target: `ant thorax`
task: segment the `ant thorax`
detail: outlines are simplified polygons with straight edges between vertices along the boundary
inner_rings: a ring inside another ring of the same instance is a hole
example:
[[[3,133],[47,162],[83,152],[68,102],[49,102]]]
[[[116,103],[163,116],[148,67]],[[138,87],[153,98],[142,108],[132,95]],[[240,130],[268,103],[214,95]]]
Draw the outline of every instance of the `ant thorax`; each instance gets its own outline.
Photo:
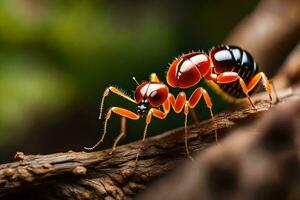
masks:
[[[211,63],[208,56],[204,53],[200,52],[193,52],[184,55],[178,58],[177,58],[171,63],[167,73],[167,83],[171,86],[175,88],[189,88],[197,84],[202,78],[204,76],[209,72],[211,65]]]

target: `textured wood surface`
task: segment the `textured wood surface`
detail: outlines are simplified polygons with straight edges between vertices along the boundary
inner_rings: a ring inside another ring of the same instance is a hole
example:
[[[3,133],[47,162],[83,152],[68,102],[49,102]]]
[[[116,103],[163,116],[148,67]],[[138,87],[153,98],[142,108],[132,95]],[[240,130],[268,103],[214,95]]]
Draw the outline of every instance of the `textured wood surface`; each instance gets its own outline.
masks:
[[[173,199],[171,200],[202,199],[209,200],[214,199],[239,200],[243,199],[250,200],[264,199],[297,200],[300,198],[300,113],[300,98],[294,98],[293,100],[280,104],[254,122],[239,128],[234,131],[217,146],[209,148],[201,154],[197,155],[195,162],[187,164],[174,171],[167,177],[147,189],[139,199],[148,200],[154,199],[158,200]]]
[[[18,199],[23,196],[29,199],[45,198],[50,199],[103,199],[129,199],[133,197],[146,187],[149,182],[165,174],[177,166],[182,164],[186,160],[183,135],[183,127],[167,132],[151,138],[147,138],[137,166],[135,166],[135,158],[139,142],[135,142],[118,147],[117,151],[112,156],[108,155],[109,150],[94,152],[69,152],[46,155],[24,155],[21,153],[16,154],[16,162],[0,165],[0,197],[11,199]],[[189,145],[191,152],[195,155],[210,146],[215,145],[214,132],[215,127],[218,129],[218,133],[221,138],[226,135],[231,128],[260,116],[260,114],[276,107],[277,104],[270,106],[268,102],[263,100],[256,102],[256,110],[248,107],[221,113],[216,116],[217,127],[210,120],[195,124],[189,127]],[[282,102],[287,103],[295,98],[299,97],[298,90],[293,92],[289,89],[280,92]]]

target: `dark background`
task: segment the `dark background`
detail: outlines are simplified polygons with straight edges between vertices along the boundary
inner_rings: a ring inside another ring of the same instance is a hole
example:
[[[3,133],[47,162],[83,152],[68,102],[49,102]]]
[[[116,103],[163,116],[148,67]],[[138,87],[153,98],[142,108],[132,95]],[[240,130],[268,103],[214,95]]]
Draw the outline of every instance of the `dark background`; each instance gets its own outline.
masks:
[[[134,75],[139,81],[146,80],[151,72],[156,72],[164,82],[165,71],[169,64],[174,58],[182,53],[194,50],[209,50],[212,46],[220,44],[237,23],[254,9],[258,1],[254,0],[242,1],[237,0],[161,1],[96,1],[88,0],[84,1],[34,0],[0,0],[0,163],[11,161],[16,151],[22,151],[26,154],[40,154],[71,150],[82,151],[84,146],[91,146],[99,139],[102,129],[103,122],[98,120],[100,98],[106,86],[116,85],[131,94],[137,85],[131,79]],[[154,135],[166,130],[183,125],[184,114],[177,115],[172,112],[165,121],[154,119],[149,128],[149,135]],[[136,140],[142,137],[144,119],[139,121],[128,121],[127,137],[120,143]],[[100,149],[110,147],[119,129],[120,118],[113,116],[109,124],[108,134]],[[112,94],[106,99],[105,110],[111,106],[121,106],[135,111],[136,106]],[[214,111],[218,112],[230,106],[210,91],[214,105]],[[209,113],[202,102],[196,109],[200,120],[208,117]],[[172,90],[176,95],[179,90]],[[193,91],[189,89],[188,94]]]

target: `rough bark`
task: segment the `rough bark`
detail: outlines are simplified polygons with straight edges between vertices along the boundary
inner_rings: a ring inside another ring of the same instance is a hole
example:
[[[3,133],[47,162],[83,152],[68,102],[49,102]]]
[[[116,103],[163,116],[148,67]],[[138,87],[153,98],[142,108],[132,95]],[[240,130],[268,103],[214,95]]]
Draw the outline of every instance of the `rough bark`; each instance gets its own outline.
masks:
[[[298,98],[290,102],[285,102],[266,114],[254,123],[240,128],[236,130],[219,145],[209,148],[204,152],[196,157],[195,162],[188,164],[181,168],[176,170],[168,177],[148,189],[139,199],[147,200],[150,199],[162,200],[169,199],[175,200],[196,199],[204,199],[208,200],[213,199],[240,200],[244,199],[249,200],[266,199],[295,200],[300,198],[300,99]]]
[[[140,141],[124,145],[119,147],[113,156],[108,155],[109,150],[94,152],[69,152],[46,155],[24,155],[18,152],[15,158],[16,162],[0,165],[0,198],[7,199],[129,199],[140,193],[154,180],[179,166],[187,166],[175,171],[176,175],[149,189],[142,198],[149,199],[158,199],[160,195],[166,199],[186,199],[187,195],[194,198],[239,199],[247,197],[254,199],[269,197],[260,195],[270,195],[270,190],[275,194],[293,197],[299,195],[299,174],[295,173],[295,168],[299,168],[300,159],[299,137],[294,137],[296,131],[287,131],[289,141],[283,148],[277,143],[267,143],[270,141],[282,141],[280,133],[278,140],[272,125],[283,122],[283,127],[291,127],[292,116],[296,116],[299,103],[299,86],[297,90],[285,89],[279,92],[281,99],[280,103],[289,106],[276,112],[270,112],[272,116],[279,116],[279,118],[265,117],[260,115],[273,109],[279,104],[273,105],[270,109],[267,101],[261,101],[267,99],[265,94],[256,96],[256,110],[246,107],[237,110],[224,112],[216,116],[216,126],[210,120],[190,126],[189,146],[196,159],[194,163],[186,160],[182,127],[147,139],[138,164],[135,169],[135,158],[138,147]],[[278,57],[278,50],[291,49],[299,39],[299,0],[282,1],[278,0],[264,0],[257,9],[234,30],[225,43],[238,45],[250,51],[262,67],[269,63],[275,58],[286,58],[285,53]],[[299,44],[283,66],[275,81],[280,88],[299,81]],[[214,130],[216,128],[220,138],[232,133],[231,129],[245,123],[253,125],[241,129],[219,145],[215,145]],[[266,126],[268,130],[253,134],[253,131]],[[264,122],[251,124],[257,118]],[[280,147],[274,156],[273,149]],[[202,151],[209,147],[208,151],[202,155]],[[285,120],[280,116],[291,116]],[[262,167],[255,163],[266,163]],[[253,157],[260,158],[253,161]],[[278,176],[281,172],[286,174]],[[282,115],[286,109],[288,112]],[[248,163],[248,159],[254,163]],[[273,166],[278,166],[275,170]]]
[[[139,143],[139,141],[118,147],[117,151],[112,156],[108,155],[109,150],[94,152],[69,152],[46,155],[23,155],[21,152],[16,155],[17,162],[0,165],[0,197],[11,199],[18,199],[26,197],[28,199],[100,199],[130,199],[144,189],[149,182],[173,169],[185,160],[186,160],[183,135],[183,127],[167,132],[151,138],[147,138],[144,144],[144,149],[140,157],[138,164],[135,169],[135,158]],[[277,104],[270,107],[268,102],[264,101],[256,101],[256,111],[250,107],[242,108],[233,111],[229,111],[221,113],[216,116],[216,126],[209,120],[193,125],[189,127],[189,146],[194,155],[206,148],[215,144],[214,133],[214,129],[217,128],[220,138],[227,134],[228,130],[246,121],[248,122],[261,114],[277,106]],[[282,103],[288,104],[292,102],[294,98],[299,98],[300,94],[299,89],[291,93],[291,90],[284,90],[279,92]]]

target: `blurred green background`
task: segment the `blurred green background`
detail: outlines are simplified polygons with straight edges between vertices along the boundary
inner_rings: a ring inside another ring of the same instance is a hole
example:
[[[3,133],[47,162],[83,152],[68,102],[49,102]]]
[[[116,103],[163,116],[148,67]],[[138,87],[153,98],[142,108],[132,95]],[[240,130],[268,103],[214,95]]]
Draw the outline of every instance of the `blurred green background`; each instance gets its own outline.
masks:
[[[42,154],[60,151],[75,150],[80,151],[85,146],[92,146],[99,138],[103,127],[98,118],[100,98],[106,86],[116,85],[122,88],[131,95],[136,86],[130,77],[135,76],[139,81],[146,80],[151,72],[156,72],[165,82],[165,71],[172,59],[182,53],[194,50],[208,50],[211,46],[220,44],[234,26],[255,7],[258,1],[254,0],[242,1],[236,0],[160,1],[126,1],[122,0],[110,1],[32,0],[0,0],[0,163],[11,161],[16,151],[22,151],[26,154]],[[184,116],[171,113],[165,121],[155,119],[149,129],[149,135],[154,135],[163,131],[183,125]],[[144,119],[139,121],[128,121],[127,137],[120,143],[124,143],[141,138],[144,125]],[[119,130],[120,117],[112,117],[110,122],[107,136],[100,149],[110,147]],[[136,106],[114,95],[107,97],[105,110],[111,106],[120,106],[136,111]],[[229,106],[211,91],[213,100],[215,113]],[[209,115],[204,105],[199,105],[196,110],[200,119],[206,119]],[[178,93],[178,89],[171,92]]]

